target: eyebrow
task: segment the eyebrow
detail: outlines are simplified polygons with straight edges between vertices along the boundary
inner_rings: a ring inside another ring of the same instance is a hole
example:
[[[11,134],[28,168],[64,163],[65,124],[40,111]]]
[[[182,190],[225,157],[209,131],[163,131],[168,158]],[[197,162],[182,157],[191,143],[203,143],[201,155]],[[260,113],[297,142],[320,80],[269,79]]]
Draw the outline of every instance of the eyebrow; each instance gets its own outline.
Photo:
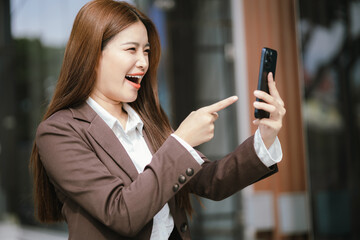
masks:
[[[141,45],[137,42],[127,42],[120,45],[132,45],[139,46]],[[150,43],[146,43],[148,44],[145,44],[145,47],[150,47]]]

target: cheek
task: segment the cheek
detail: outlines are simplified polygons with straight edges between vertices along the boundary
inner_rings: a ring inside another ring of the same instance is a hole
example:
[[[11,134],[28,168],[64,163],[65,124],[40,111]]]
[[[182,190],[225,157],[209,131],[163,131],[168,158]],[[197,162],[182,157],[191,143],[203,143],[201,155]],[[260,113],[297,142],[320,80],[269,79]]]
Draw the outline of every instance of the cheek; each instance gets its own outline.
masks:
[[[95,85],[97,89],[104,93],[108,93],[114,90],[118,92],[118,89],[121,85],[121,81],[123,80],[122,73],[121,75],[122,71],[119,68],[115,67],[117,65],[109,64],[100,64],[98,68],[97,73],[97,77]]]
[[[118,81],[124,79],[126,72],[123,62],[119,61],[116,59],[113,60],[109,59],[110,60],[103,61],[101,65],[99,67],[99,72],[98,76],[106,81],[110,82],[114,81]]]

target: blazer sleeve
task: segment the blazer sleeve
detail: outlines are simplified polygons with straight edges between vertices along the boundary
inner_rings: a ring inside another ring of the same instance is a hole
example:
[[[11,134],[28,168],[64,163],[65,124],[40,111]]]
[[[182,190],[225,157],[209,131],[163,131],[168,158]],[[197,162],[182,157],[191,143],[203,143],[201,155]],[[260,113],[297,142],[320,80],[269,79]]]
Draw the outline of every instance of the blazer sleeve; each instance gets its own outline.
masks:
[[[178,179],[180,175],[184,175],[187,169],[192,168],[196,174],[202,167],[194,160],[189,152],[176,140],[170,136],[153,156],[152,161],[146,168],[130,185],[126,185],[120,177],[112,175],[92,148],[83,137],[67,119],[48,119],[40,124],[37,132],[36,141],[42,163],[50,180],[61,193],[76,203],[95,218],[113,230],[124,236],[135,236],[154,216],[186,183],[180,184]],[[189,176],[187,180],[193,178]]]
[[[210,162],[203,154],[199,153],[201,155],[205,162],[202,166],[202,170],[191,180],[190,185],[191,192],[199,196],[214,200],[221,200],[230,196],[243,188],[269,176],[277,172],[278,168],[276,164],[270,167],[265,166],[257,156],[254,147],[254,137],[251,136],[241,144],[231,153],[226,156],[223,159]]]

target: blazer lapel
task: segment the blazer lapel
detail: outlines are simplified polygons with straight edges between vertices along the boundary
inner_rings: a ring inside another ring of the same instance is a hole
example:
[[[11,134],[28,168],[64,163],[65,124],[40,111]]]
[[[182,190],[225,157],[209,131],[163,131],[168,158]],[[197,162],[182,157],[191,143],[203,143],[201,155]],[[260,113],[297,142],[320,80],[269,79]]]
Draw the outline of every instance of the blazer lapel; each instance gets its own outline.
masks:
[[[93,110],[86,102],[78,108],[70,109],[73,113],[74,118],[85,121],[89,122],[90,124],[87,130],[97,143],[102,147],[124,172],[126,172],[133,182],[137,177],[138,173],[131,159],[122,145],[111,129],[109,127]]]

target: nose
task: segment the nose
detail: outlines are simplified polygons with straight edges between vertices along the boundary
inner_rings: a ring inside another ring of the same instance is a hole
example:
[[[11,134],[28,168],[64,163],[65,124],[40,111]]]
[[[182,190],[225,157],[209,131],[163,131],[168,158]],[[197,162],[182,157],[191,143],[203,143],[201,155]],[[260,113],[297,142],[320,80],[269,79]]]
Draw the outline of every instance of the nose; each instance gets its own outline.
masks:
[[[139,68],[145,70],[148,68],[148,64],[149,60],[148,59],[148,55],[144,53],[139,53],[138,58],[136,65]]]

